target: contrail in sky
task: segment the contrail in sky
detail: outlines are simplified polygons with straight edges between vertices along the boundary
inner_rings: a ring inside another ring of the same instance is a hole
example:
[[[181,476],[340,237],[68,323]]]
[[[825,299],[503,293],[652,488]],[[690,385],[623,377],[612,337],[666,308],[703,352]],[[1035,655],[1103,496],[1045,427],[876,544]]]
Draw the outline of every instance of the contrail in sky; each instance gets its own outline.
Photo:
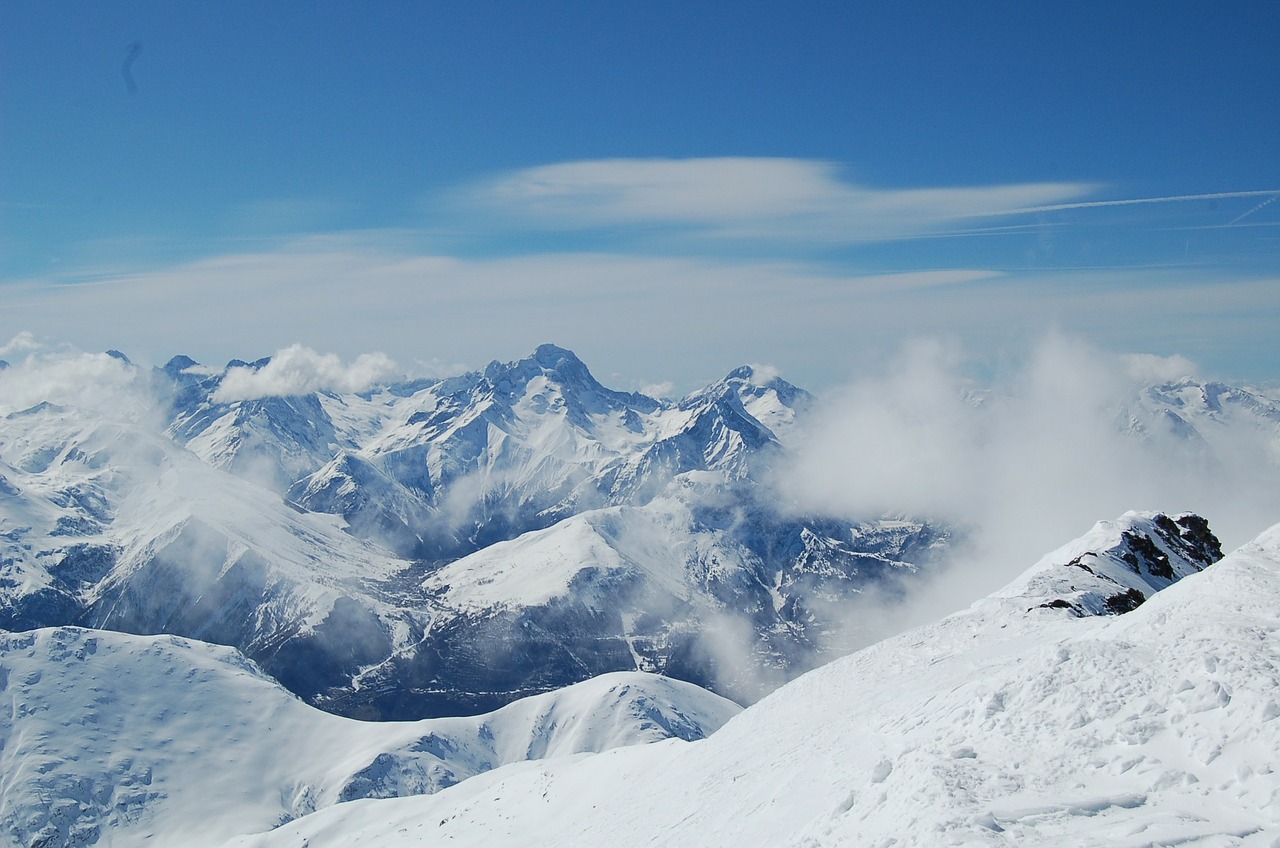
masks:
[[[1226,226],[1231,226],[1235,224],[1265,207],[1274,202],[1280,197],[1280,195],[1274,195],[1269,198],[1256,205],[1229,222]]]
[[[1014,214],[1122,206],[1190,201],[1272,196],[1273,201],[1280,190],[1279,189],[1228,192],[1201,194],[1083,202],[1048,205],[1015,209],[1000,214]]]

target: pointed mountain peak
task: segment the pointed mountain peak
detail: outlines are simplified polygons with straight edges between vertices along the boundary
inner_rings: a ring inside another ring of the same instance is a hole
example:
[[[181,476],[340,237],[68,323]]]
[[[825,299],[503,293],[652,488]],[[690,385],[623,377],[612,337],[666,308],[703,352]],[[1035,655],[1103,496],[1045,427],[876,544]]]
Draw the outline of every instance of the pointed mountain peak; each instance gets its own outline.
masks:
[[[725,378],[726,382],[742,381],[757,387],[767,387],[777,384],[790,385],[780,378],[776,369],[769,366],[754,365],[746,364],[732,370]]]
[[[531,357],[534,361],[546,368],[554,370],[567,365],[568,367],[585,366],[573,351],[558,346],[550,343],[545,343],[537,347]]]
[[[511,362],[503,363],[497,361],[491,362],[484,372],[484,376],[498,387],[505,383],[513,387],[522,386],[535,377],[541,375],[545,376],[564,386],[573,387],[584,387],[603,392],[609,391],[596,381],[585,364],[571,351],[553,344],[544,344],[537,347],[529,357]]]
[[[733,370],[724,378],[690,397],[704,397],[709,394],[722,397],[734,396],[746,413],[765,426],[777,438],[785,440],[787,432],[795,425],[797,418],[812,405],[814,399],[811,394],[782,379],[773,367],[759,365],[743,365]]]
[[[587,366],[573,351],[549,343],[538,346],[530,358],[523,361],[535,364],[543,373],[563,384],[570,384],[589,387],[596,390],[607,391],[593,376]]]
[[[178,355],[173,357],[165,364],[161,370],[170,375],[176,375],[181,373],[192,367],[199,365],[197,361],[186,355]]]
[[[742,365],[728,373],[720,383],[735,388],[741,396],[758,396],[771,391],[775,393],[789,405],[793,405],[797,402],[807,402],[813,399],[808,392],[792,384],[779,376],[777,369],[764,365]]]

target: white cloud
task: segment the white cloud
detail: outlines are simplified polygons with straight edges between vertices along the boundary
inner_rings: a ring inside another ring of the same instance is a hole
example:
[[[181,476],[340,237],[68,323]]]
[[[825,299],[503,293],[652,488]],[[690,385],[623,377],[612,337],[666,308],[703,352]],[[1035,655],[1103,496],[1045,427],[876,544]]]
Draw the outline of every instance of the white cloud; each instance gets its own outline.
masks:
[[[676,388],[674,384],[670,381],[660,381],[662,382],[648,383],[643,385],[638,389],[639,393],[652,398],[667,398],[671,397],[675,394]]]
[[[180,373],[193,375],[201,377],[207,377],[220,375],[225,370],[215,366],[198,363],[183,369]]]
[[[1151,429],[1143,439],[1125,433],[1126,405],[1153,378],[1194,373],[1187,360],[1110,355],[1079,339],[1053,333],[1038,341],[1018,366],[1005,373],[979,406],[965,401],[965,359],[956,345],[930,340],[910,343],[889,367],[825,398],[823,414],[783,479],[785,490],[807,510],[861,515],[903,514],[946,520],[967,529],[970,545],[959,552],[954,566],[911,610],[894,610],[894,627],[927,620],[958,608],[1002,585],[1053,547],[1082,534],[1097,520],[1114,518],[1129,510],[1195,511],[1207,517],[1228,548],[1241,544],[1280,519],[1280,487],[1276,486],[1275,434],[1239,428],[1229,445],[1216,445],[1210,453],[1172,433]]]
[[[0,415],[27,409],[43,402],[91,410],[108,420],[127,420],[151,406],[151,398],[137,368],[110,354],[61,350],[49,352],[36,352],[0,371]]]
[[[41,345],[30,331],[24,330],[14,335],[7,343],[0,347],[0,357],[30,352],[39,349]]]
[[[762,387],[781,376],[781,370],[772,365],[766,364],[751,363],[749,366],[752,372],[749,382],[753,385],[758,387]]]
[[[393,361],[383,353],[362,354],[347,366],[336,355],[319,353],[296,343],[279,351],[261,368],[238,366],[228,370],[213,397],[214,402],[223,403],[273,396],[301,395],[319,391],[358,392],[398,375]]]
[[[470,188],[465,195],[469,202],[516,217],[534,227],[584,229],[623,225],[690,227],[710,235],[735,238],[768,237],[814,241],[852,241],[906,237],[935,230],[958,221],[1008,213],[1024,207],[1040,207],[1078,198],[1093,190],[1094,186],[1075,183],[1031,183],[987,186],[877,189],[846,181],[837,165],[823,161],[782,158],[727,157],[688,159],[619,159],[570,162],[527,168]]]
[[[1121,361],[1127,374],[1133,379],[1145,382],[1169,382],[1194,375],[1198,370],[1196,364],[1182,355],[1160,356],[1149,354],[1129,354],[1121,356]]]

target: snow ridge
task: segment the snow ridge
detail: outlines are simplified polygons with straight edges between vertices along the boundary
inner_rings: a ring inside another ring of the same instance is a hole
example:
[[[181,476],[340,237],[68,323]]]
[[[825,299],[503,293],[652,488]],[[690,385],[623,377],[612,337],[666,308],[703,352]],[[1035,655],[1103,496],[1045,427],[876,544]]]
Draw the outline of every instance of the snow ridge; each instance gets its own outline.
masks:
[[[1129,612],[1078,617],[1056,608],[1025,607],[1027,580],[934,625],[905,633],[803,676],[750,707],[713,736],[692,746],[624,749],[571,762],[530,764],[481,777],[430,798],[379,801],[319,813],[269,834],[234,841],[236,846],[337,846],[358,839],[395,847],[429,839],[465,846],[530,844],[591,845],[825,846],[915,844],[1138,846],[1167,844],[1271,846],[1280,835],[1280,776],[1273,761],[1280,739],[1280,529],[1279,524],[1250,545],[1154,594],[1147,602]],[[1068,560],[1126,532],[1144,535],[1156,516],[1129,515],[1067,547]]]
[[[13,707],[0,712],[1,839],[7,844],[53,848],[77,844],[216,846],[233,835],[267,829],[322,808],[354,800],[432,793],[508,762],[600,751],[662,739],[702,739],[739,711],[738,706],[688,684],[636,672],[604,676],[561,691],[513,703],[495,713],[467,718],[384,723],[359,722],[319,712],[296,699],[235,650],[169,636],[142,637],[72,627],[0,635],[0,691]]]

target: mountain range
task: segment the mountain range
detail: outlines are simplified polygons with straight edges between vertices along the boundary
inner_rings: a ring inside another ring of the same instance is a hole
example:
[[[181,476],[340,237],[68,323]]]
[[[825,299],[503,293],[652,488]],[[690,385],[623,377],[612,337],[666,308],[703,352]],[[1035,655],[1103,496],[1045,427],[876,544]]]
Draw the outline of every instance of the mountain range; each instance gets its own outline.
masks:
[[[149,373],[132,365],[141,411],[105,417],[51,402],[13,411],[0,422],[0,533],[5,549],[0,586],[0,625],[11,630],[71,624],[141,634],[169,633],[238,647],[295,693],[334,712],[361,717],[406,719],[480,712],[613,670],[664,672],[747,701],[829,654],[824,638],[840,618],[840,604],[873,583],[893,586],[945,548],[949,531],[920,520],[863,520],[796,514],[764,483],[771,463],[786,450],[780,441],[814,400],[806,392],[745,367],[677,402],[609,390],[571,352],[545,344],[529,358],[442,380],[387,385],[365,393],[226,399],[227,375],[262,370],[270,360],[207,369],[182,356]]]
[[[271,358],[210,368],[181,355],[155,370],[139,368],[117,351],[106,355],[128,390],[96,408],[48,401],[6,410],[0,421],[0,627],[13,631],[74,625],[144,635],[163,633],[235,647],[308,703],[348,717],[406,720],[484,712],[608,672],[636,669],[684,679],[747,704],[794,676],[857,647],[850,624],[862,596],[901,597],[942,562],[964,530],[926,516],[816,514],[798,509],[772,481],[803,437],[819,399],[765,371],[745,366],[679,400],[606,389],[569,350],[544,344],[526,358],[447,378],[385,384],[360,393],[316,391],[284,395],[243,390],[272,369]],[[1116,428],[1135,439],[1172,436],[1201,458],[1229,449],[1246,430],[1280,442],[1280,404],[1262,393],[1189,379],[1146,387],[1115,412]]]
[[[209,368],[183,356],[146,370],[114,351],[93,360],[94,380],[71,400],[36,379],[0,399],[0,693],[0,833],[15,846],[453,844],[1134,844],[1272,845],[1280,832],[1276,773],[1280,543],[1276,528],[1228,555],[1206,519],[1191,513],[1130,512],[1061,547],[970,609],[864,648],[858,622],[870,596],[881,606],[912,597],[947,567],[969,528],[928,515],[816,513],[799,508],[778,480],[805,442],[823,401],[761,369],[745,366],[679,400],[606,389],[570,351],[544,344],[527,358],[452,377],[381,384],[360,392],[284,391],[272,358]],[[1188,379],[1142,386],[1105,413],[1119,439],[1166,444],[1191,475],[1251,465],[1265,478],[1280,460],[1280,404],[1264,392]]]

